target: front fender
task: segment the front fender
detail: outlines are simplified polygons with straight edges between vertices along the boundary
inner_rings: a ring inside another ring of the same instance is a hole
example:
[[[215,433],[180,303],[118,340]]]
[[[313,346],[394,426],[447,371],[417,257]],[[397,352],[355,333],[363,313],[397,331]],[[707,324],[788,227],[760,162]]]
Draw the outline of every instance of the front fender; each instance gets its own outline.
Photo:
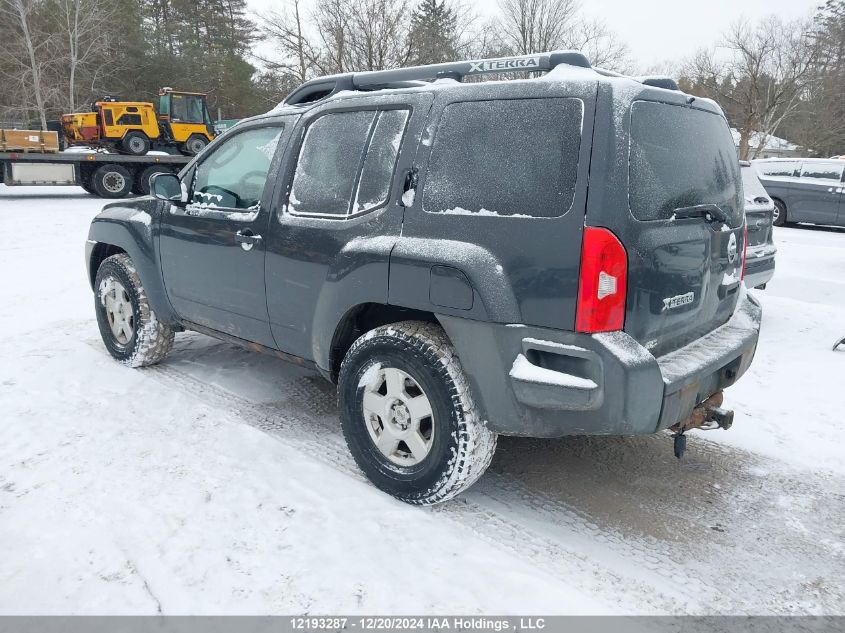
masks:
[[[170,325],[178,325],[178,318],[167,298],[159,264],[158,237],[160,209],[158,202],[152,198],[142,198],[129,202],[117,202],[105,206],[102,212],[93,219],[89,230],[86,251],[86,266],[90,284],[93,290],[98,267],[104,254],[109,254],[117,249],[126,252],[131,259],[142,281],[149,303],[160,320]]]

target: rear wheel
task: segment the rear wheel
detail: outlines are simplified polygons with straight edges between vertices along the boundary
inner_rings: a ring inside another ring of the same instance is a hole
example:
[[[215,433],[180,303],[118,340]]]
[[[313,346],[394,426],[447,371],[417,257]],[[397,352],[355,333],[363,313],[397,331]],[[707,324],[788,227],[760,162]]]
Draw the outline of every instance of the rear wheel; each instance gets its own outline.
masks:
[[[128,154],[138,156],[147,154],[150,149],[150,141],[146,135],[141,132],[135,131],[127,133],[121,141],[121,147],[122,151]]]
[[[87,176],[82,178],[80,182],[80,187],[88,193],[93,195],[97,194],[93,188],[91,180],[91,176]]]
[[[782,201],[778,200],[773,200],[775,208],[773,214],[773,224],[776,226],[783,226],[786,222],[787,218],[786,207]]]
[[[377,328],[358,339],[344,358],[339,375],[338,396],[342,429],[350,450],[357,464],[376,487],[405,502],[421,505],[439,503],[452,498],[473,484],[489,466],[496,447],[496,436],[479,417],[468,383],[454,349],[442,329],[431,323],[408,321]]]
[[[159,321],[149,304],[140,279],[130,258],[123,252],[104,259],[98,270],[95,283],[95,309],[99,328],[104,344],[113,357],[123,363],[133,367],[152,365],[162,360],[171,349],[174,339],[174,330]]]
[[[101,166],[92,173],[91,180],[91,187],[96,195],[105,198],[121,198],[127,196],[131,191],[133,184],[132,174],[124,166],[117,164],[108,164]]]
[[[143,169],[135,179],[132,189],[133,193],[146,196],[151,194],[151,180],[155,175],[163,173],[173,173],[165,167],[157,166],[154,165]]]
[[[182,149],[184,154],[191,155],[197,155],[207,146],[209,142],[207,138],[200,135],[195,134],[190,136],[184,144]]]

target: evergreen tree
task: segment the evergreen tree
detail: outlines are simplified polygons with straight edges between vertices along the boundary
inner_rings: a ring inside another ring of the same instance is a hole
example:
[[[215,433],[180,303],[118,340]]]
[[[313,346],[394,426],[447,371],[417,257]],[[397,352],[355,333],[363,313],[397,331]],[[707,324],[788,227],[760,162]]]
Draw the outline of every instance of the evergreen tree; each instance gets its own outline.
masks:
[[[422,0],[412,14],[411,21],[409,42],[411,63],[415,65],[430,64],[450,61],[457,58],[458,39],[457,32],[457,15],[455,9],[450,5],[449,0]]]
[[[160,87],[167,85],[178,89],[208,93],[212,119],[220,115],[226,118],[238,118],[256,113],[258,95],[252,79],[256,69],[246,60],[255,39],[255,25],[246,17],[246,0],[137,0],[140,4],[147,50],[141,74],[141,91],[150,99]]]

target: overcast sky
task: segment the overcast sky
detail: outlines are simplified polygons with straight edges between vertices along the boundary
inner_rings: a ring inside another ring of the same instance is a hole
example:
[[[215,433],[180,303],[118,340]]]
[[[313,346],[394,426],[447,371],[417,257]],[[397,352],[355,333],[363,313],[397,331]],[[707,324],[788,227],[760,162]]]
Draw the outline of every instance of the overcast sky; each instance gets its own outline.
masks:
[[[810,15],[824,0],[581,0],[582,10],[589,15],[601,17],[629,46],[636,63],[643,68],[689,56],[699,48],[714,43],[722,31],[729,27],[732,22],[743,16],[754,18],[777,14],[786,20]],[[496,0],[464,0],[484,15],[491,15],[495,12]],[[262,10],[283,4],[285,0],[247,0],[252,9]]]

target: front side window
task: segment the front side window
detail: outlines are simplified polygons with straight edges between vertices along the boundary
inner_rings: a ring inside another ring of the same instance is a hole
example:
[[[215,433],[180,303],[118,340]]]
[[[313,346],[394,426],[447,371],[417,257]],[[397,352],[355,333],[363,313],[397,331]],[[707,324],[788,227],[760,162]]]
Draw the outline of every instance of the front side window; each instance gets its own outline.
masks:
[[[801,175],[802,178],[814,178],[818,179],[840,181],[842,176],[843,168],[843,164],[836,162],[820,162],[808,161],[803,164]]]
[[[423,192],[423,207],[425,212],[482,216],[508,216],[557,217],[566,213],[573,204],[580,148],[583,104],[576,98],[548,98],[478,101],[452,103],[445,108],[434,141]]]
[[[256,209],[261,199],[267,180],[268,172],[282,132],[281,124],[243,131],[228,138],[200,163],[196,170],[191,203],[204,207],[216,207],[234,209]]]
[[[725,119],[717,114],[689,107],[654,102],[638,101],[632,104],[629,165],[629,205],[634,217],[642,221],[671,219],[677,210],[700,205],[716,205],[728,216],[730,226],[741,226],[743,219],[743,211],[741,178],[733,139]]]
[[[291,213],[344,217],[372,210],[385,204],[388,198],[394,170],[409,114],[409,110],[386,110],[330,113],[320,117],[309,126],[300,152],[289,199],[289,209]]]

